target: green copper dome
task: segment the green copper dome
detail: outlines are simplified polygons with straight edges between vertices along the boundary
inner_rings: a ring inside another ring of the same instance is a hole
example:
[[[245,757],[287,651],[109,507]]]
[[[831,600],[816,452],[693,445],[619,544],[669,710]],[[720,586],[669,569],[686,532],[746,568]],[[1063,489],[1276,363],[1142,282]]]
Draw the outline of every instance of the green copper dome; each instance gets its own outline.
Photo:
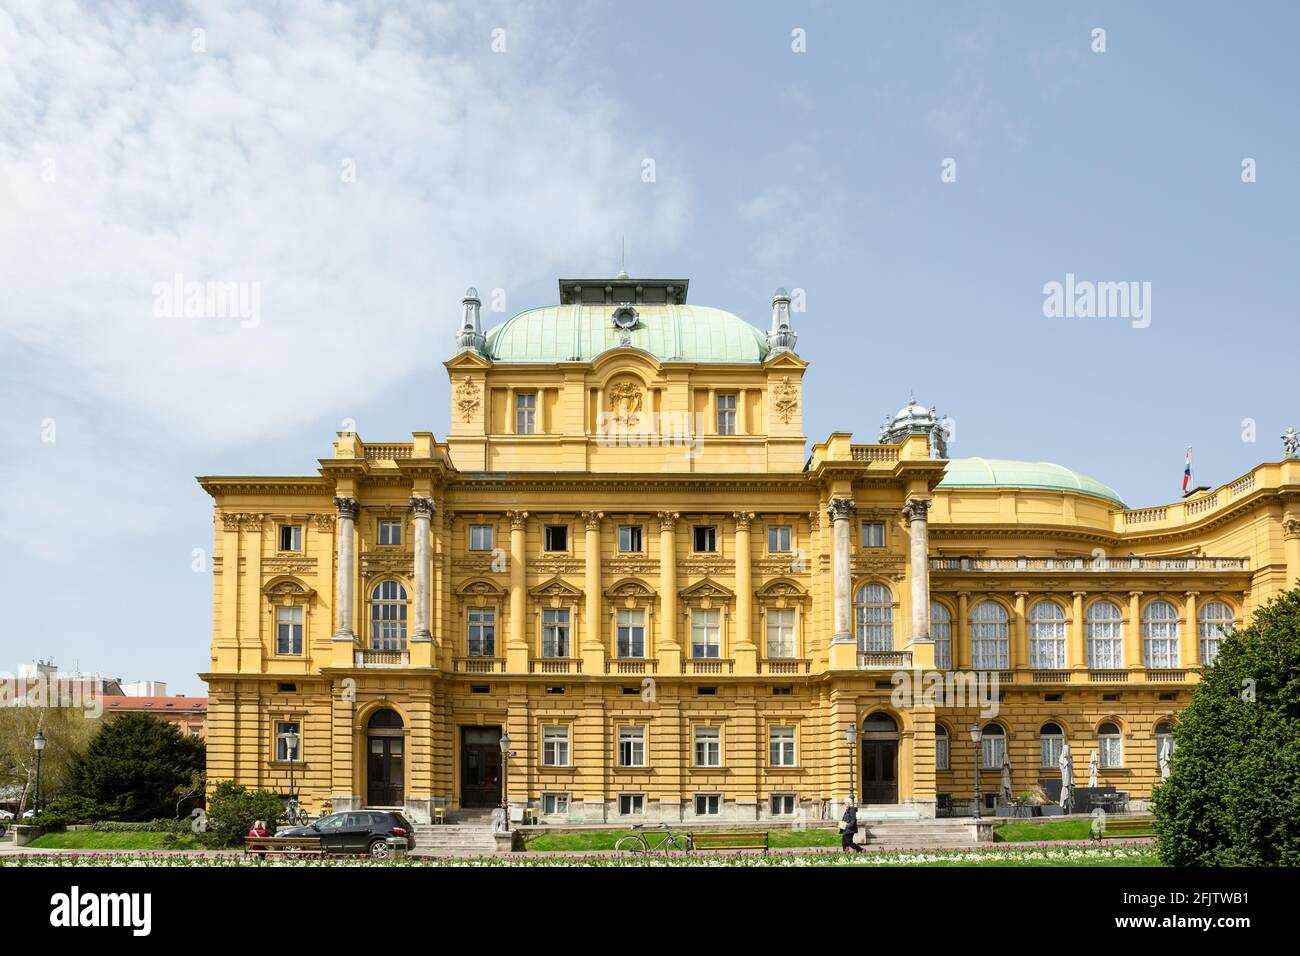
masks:
[[[1089,495],[1106,500],[1120,507],[1127,507],[1115,490],[1085,475],[1053,463],[981,458],[961,458],[949,460],[939,488],[988,488],[1005,487],[1070,491]]]
[[[538,308],[522,312],[486,333],[485,356],[497,363],[547,363],[571,361],[590,361],[607,350],[626,344],[645,351],[659,360],[724,364],[760,364],[769,352],[765,333],[732,314],[719,309],[687,304],[639,304],[634,304],[636,323],[626,333],[615,324],[614,314],[618,307],[608,304],[567,304]]]

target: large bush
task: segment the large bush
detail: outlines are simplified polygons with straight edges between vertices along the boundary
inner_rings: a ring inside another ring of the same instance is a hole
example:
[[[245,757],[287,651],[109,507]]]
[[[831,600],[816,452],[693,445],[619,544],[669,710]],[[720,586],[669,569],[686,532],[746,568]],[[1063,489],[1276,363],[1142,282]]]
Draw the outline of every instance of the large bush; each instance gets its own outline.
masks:
[[[1153,801],[1159,850],[1165,862],[1176,865],[1300,866],[1300,592],[1297,588],[1278,597],[1256,612],[1251,625],[1223,640],[1215,665],[1207,670],[1174,729],[1176,747],[1169,780],[1155,788]]]
[[[111,811],[100,803],[90,798],[68,793],[63,793],[53,798],[42,808],[35,822],[40,826],[50,829],[55,829],[73,825],[88,824],[111,817]]]
[[[205,842],[213,846],[233,846],[240,845],[256,820],[265,820],[269,831],[274,832],[277,824],[284,812],[284,806],[279,796],[270,790],[252,791],[228,779],[217,784],[207,801],[207,832]]]
[[[192,785],[194,774],[203,772],[205,761],[204,744],[181,733],[174,725],[148,714],[128,714],[106,721],[91,740],[85,752],[75,757],[68,773],[66,793],[94,800],[110,809],[112,817],[121,820],[140,821],[175,817],[177,794]]]

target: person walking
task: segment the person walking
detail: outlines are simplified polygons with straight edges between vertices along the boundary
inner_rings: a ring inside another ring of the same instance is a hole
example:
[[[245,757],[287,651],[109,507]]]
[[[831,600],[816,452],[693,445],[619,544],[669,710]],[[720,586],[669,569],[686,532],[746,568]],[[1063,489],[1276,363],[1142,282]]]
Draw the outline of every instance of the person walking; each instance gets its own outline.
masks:
[[[861,853],[863,848],[854,841],[858,828],[857,809],[850,798],[846,798],[843,803],[844,811],[840,824],[841,838],[841,849]]]

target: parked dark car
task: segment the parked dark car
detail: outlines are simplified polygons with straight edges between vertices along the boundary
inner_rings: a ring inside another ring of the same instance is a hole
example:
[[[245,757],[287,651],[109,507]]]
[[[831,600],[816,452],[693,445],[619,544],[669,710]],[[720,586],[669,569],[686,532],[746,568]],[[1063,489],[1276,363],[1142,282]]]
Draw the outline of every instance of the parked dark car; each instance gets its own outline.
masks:
[[[415,844],[414,827],[401,813],[394,811],[358,810],[331,814],[305,826],[281,828],[276,831],[276,837],[320,837],[323,850],[327,853],[366,854],[378,858],[390,858],[396,851],[413,849]]]

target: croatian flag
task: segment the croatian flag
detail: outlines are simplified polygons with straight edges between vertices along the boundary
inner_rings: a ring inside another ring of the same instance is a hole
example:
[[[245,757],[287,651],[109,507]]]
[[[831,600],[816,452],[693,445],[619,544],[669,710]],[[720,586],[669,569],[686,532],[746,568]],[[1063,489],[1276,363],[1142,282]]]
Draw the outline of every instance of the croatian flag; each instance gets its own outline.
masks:
[[[1190,445],[1186,453],[1185,465],[1182,486],[1182,490],[1185,495],[1188,491],[1192,481],[1192,450]]]

